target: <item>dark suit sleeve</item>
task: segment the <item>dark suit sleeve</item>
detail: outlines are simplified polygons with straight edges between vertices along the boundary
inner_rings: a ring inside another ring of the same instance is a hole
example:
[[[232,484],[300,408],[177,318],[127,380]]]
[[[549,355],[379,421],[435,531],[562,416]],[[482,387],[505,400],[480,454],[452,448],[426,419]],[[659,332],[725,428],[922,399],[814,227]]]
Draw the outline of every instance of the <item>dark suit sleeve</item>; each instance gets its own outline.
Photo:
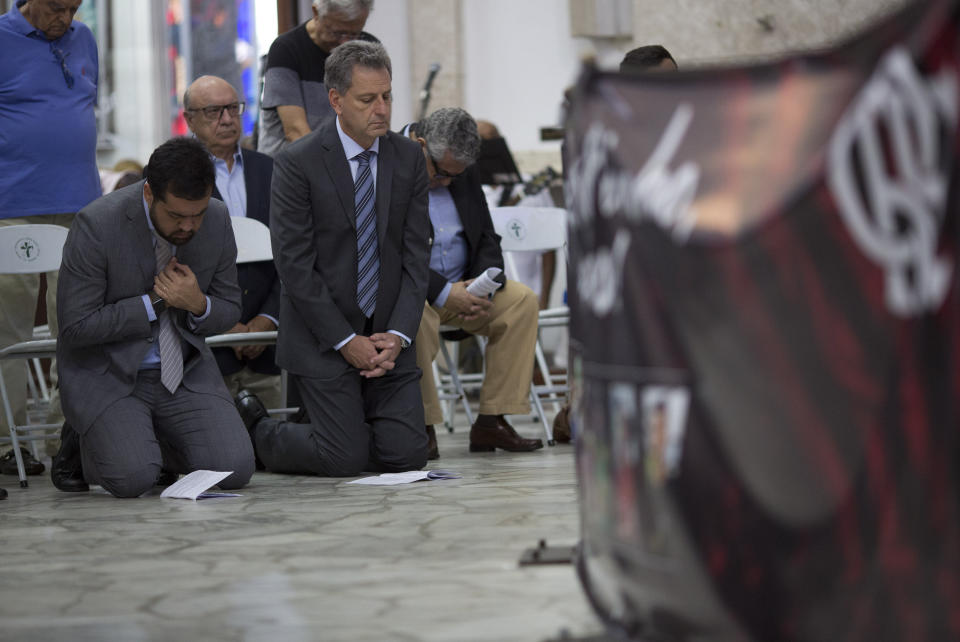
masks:
[[[200,321],[190,320],[189,325],[191,331],[200,336],[210,336],[225,332],[233,327],[240,318],[241,308],[241,293],[238,285],[236,264],[237,252],[236,243],[225,204],[220,203],[216,206],[220,211],[218,216],[209,216],[203,223],[211,225],[211,233],[215,244],[220,250],[216,268],[209,285],[203,293],[210,298],[210,308],[208,316]],[[215,207],[212,200],[210,208]]]
[[[331,347],[355,332],[335,302],[328,286],[315,267],[318,260],[316,247],[313,241],[314,229],[310,184],[305,169],[284,149],[274,160],[271,207],[270,211],[273,252],[278,274],[290,301],[303,319],[310,319],[308,327],[320,346]],[[312,171],[324,171],[315,166]]]
[[[491,267],[505,268],[500,244],[501,238],[495,231],[485,196],[484,196],[479,178],[479,172],[475,165],[467,169],[464,175],[450,189],[464,228],[471,228],[467,234],[470,244],[468,261],[462,279],[467,280],[477,277],[483,271]],[[448,281],[440,274],[430,269],[429,278],[428,301],[434,301]],[[502,287],[507,280],[502,272],[496,279]]]
[[[59,326],[59,341],[75,347],[83,347],[151,336],[151,325],[141,294],[104,304],[107,291],[107,275],[106,241],[102,236],[105,226],[96,224],[88,211],[81,211],[73,222],[64,248],[58,288],[57,303]]]
[[[503,270],[504,264],[501,246],[501,237],[496,233],[485,197],[483,193],[479,178],[479,171],[474,164],[464,177],[466,195],[470,203],[470,216],[475,217],[473,224],[480,226],[480,233],[475,245],[471,250],[471,260],[464,277],[468,279],[477,277],[483,270],[492,267],[497,267]],[[506,282],[502,274],[498,278],[502,285]]]
[[[255,195],[248,190],[248,214],[270,227],[269,211],[270,203],[270,194],[273,170],[273,159],[265,155],[248,151],[245,162],[250,162],[257,181],[253,186],[256,191]],[[256,314],[264,315],[279,320],[280,300],[280,280],[273,265],[271,265],[269,270],[263,270],[264,275],[269,274],[272,278],[269,291]],[[257,206],[254,212],[250,212],[251,196],[255,196]]]
[[[268,316],[275,320],[279,321],[280,283],[279,278],[275,272],[272,286],[268,296],[264,302],[258,314]]]
[[[403,240],[402,269],[399,295],[387,325],[387,329],[396,330],[411,338],[416,336],[423,310],[429,278],[429,262],[430,252],[428,242],[430,231],[427,188],[428,182],[424,157],[418,147],[413,154],[414,164],[414,184],[409,206],[406,214]]]
[[[431,269],[429,272],[429,280],[427,294],[427,301],[432,302],[437,298],[447,283],[447,279],[440,274]]]

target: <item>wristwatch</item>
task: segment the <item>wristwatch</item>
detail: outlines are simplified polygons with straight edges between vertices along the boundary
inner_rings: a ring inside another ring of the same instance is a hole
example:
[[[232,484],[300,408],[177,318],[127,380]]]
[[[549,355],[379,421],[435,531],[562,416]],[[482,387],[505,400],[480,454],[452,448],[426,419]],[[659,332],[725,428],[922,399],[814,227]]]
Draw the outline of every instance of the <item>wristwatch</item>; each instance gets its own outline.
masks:
[[[159,297],[152,300],[151,304],[157,317],[166,309],[167,305],[164,299]]]
[[[395,335],[399,338],[400,341],[400,345],[401,349],[405,349],[409,347],[411,345],[409,341],[399,335]]]

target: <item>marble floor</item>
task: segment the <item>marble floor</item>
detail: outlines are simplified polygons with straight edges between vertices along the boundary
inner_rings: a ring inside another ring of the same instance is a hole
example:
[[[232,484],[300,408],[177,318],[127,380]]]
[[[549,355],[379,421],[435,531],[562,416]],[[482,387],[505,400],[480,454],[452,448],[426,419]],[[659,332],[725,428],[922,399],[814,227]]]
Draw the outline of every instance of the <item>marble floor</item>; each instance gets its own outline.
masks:
[[[439,434],[441,458],[430,466],[457,471],[463,478],[390,487],[349,486],[342,480],[257,473],[239,498],[194,501],[158,498],[159,493],[134,500],[116,500],[97,487],[89,493],[67,494],[53,488],[47,475],[30,478],[30,488],[20,490],[15,477],[0,476],[10,498],[0,502],[0,541],[3,547],[0,581],[0,640],[259,640],[534,641],[591,637],[603,631],[584,598],[572,565],[519,567],[520,552],[546,538],[549,544],[575,544],[579,525],[572,446],[562,444],[532,453],[467,453],[467,430]],[[527,436],[536,436],[536,424],[517,424]]]

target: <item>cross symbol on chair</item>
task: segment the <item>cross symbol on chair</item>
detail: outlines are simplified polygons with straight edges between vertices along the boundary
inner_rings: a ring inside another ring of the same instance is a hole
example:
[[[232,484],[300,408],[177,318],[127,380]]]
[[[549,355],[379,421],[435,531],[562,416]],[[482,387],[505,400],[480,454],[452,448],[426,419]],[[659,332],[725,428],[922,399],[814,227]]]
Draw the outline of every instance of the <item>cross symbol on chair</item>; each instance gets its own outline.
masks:
[[[32,259],[31,252],[37,247],[29,240],[24,240],[18,248],[23,252],[24,258],[28,260]]]
[[[509,228],[513,231],[515,238],[519,239],[522,238],[522,227],[518,221],[512,221]]]

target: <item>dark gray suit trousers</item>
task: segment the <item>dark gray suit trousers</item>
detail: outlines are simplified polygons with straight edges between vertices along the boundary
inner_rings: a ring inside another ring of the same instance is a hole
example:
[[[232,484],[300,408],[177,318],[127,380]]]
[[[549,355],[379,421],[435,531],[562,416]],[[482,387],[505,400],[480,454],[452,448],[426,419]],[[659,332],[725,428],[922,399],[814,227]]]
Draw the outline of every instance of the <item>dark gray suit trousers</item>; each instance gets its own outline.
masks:
[[[297,423],[266,418],[257,424],[254,436],[257,454],[269,472],[313,474],[333,477],[356,476],[365,471],[382,472],[399,472],[421,469],[426,464],[427,442],[419,385],[420,371],[416,366],[414,350],[406,349],[400,354],[395,368],[382,377],[366,379],[344,361],[344,373],[328,379],[299,376],[295,380],[311,423]]]
[[[254,470],[254,456],[249,436],[233,404],[218,395],[192,392],[182,384],[173,395],[160,383],[160,369],[139,370],[134,392],[110,405],[81,437],[84,476],[89,483],[99,484],[116,497],[137,497],[153,487],[163,467],[172,472],[187,473],[197,470],[234,471],[218,485],[224,489],[240,488],[248,482]]]

